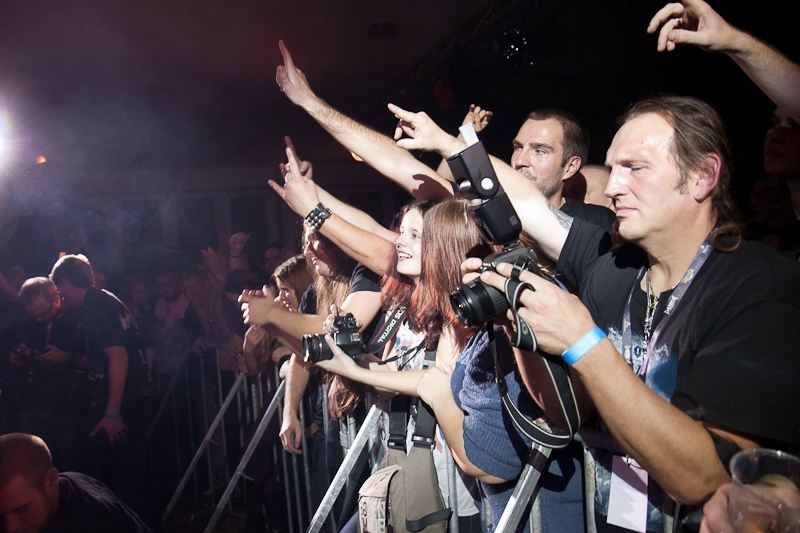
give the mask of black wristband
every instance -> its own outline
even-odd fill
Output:
[[[322,225],[332,214],[331,210],[325,206],[320,202],[315,207],[304,219],[304,223],[308,226],[314,229],[319,229]]]

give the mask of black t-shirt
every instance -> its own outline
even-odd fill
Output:
[[[15,347],[23,342],[30,351],[22,368],[15,368],[25,373],[24,386],[20,389],[24,395],[22,409],[32,409],[45,408],[49,410],[67,411],[76,407],[71,403],[76,399],[75,394],[79,392],[74,387],[82,383],[74,373],[76,369],[75,363],[79,355],[87,353],[83,333],[80,327],[80,313],[73,309],[64,309],[50,323],[40,322],[26,314],[15,328],[13,334]],[[65,364],[53,364],[38,356],[44,352],[46,345],[52,345],[71,354],[72,359]]]
[[[800,447],[800,359],[796,356],[800,342],[800,267],[759,243],[745,241],[732,253],[712,251],[661,331],[649,361],[646,382],[649,388],[693,418],[759,437],[769,446],[795,451]],[[580,296],[595,320],[634,369],[640,365],[646,298],[637,282],[641,270],[647,263],[646,253],[635,245],[627,244],[612,253],[603,253],[607,236],[597,227],[575,219],[559,259],[558,270],[580,289]],[[622,346],[624,309],[632,290],[631,317],[633,346]],[[598,511],[604,514],[608,508],[603,493],[607,488],[602,461],[598,459]],[[665,318],[664,308],[669,300],[666,293],[660,298],[653,329]]]
[[[45,533],[94,533],[103,532],[126,533],[150,533],[150,529],[138,516],[114,495],[105,485],[91,477],[75,472],[59,473],[58,481],[59,493],[58,507],[51,520],[40,532]]]
[[[587,204],[578,200],[568,198],[564,198],[565,202],[562,206],[560,210],[569,216],[593,223],[608,232],[611,232],[612,226],[616,218],[615,213],[606,207],[591,204]]]
[[[142,344],[134,318],[125,305],[110,292],[94,288],[90,288],[86,295],[81,311],[81,324],[85,334],[89,358],[89,369],[92,374],[107,375],[108,369],[108,359],[104,351],[108,347],[119,346],[126,350],[128,358],[128,368],[123,403],[136,402],[146,379],[146,365],[142,351]]]

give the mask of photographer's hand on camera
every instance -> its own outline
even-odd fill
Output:
[[[65,351],[53,345],[45,345],[44,351],[40,355],[41,358],[52,364],[64,364],[68,362],[69,354]]]
[[[520,276],[520,280],[530,284],[535,290],[526,289],[522,292],[520,298],[519,316],[529,324],[534,331],[540,349],[548,354],[561,355],[596,326],[588,310],[578,298],[549,281],[530,272],[523,271]],[[502,291],[506,281],[511,276],[512,266],[506,262],[497,266],[496,272],[486,271],[479,276],[483,282]]]
[[[326,360],[315,363],[319,368],[349,378],[355,378],[359,371],[365,370],[350,356],[337,346],[330,334],[326,334],[323,338],[330,348],[333,355],[331,359]]]

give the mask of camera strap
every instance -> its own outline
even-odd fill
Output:
[[[565,364],[561,359],[544,354],[536,354],[542,357],[543,362],[556,392],[562,412],[567,423],[566,433],[561,434],[553,432],[530,420],[521,412],[508,393],[508,387],[498,360],[493,324],[490,320],[487,324],[487,332],[489,336],[489,343],[494,360],[496,382],[504,408],[511,418],[515,426],[526,436],[534,442],[543,446],[556,449],[564,448],[570,444],[580,424],[580,417],[574,392]]]
[[[513,265],[511,275],[506,281],[504,287],[505,296],[509,304],[510,309],[512,309],[515,322],[515,329],[513,337],[511,340],[513,346],[520,348],[527,351],[536,352],[538,347],[534,332],[527,323],[526,321],[519,317],[517,310],[519,306],[519,299],[522,291],[526,289],[535,290],[530,284],[520,280],[519,277],[521,273],[529,263],[526,259],[520,258]]]
[[[555,391],[567,425],[565,434],[556,434],[527,419],[509,396],[506,382],[499,364],[497,354],[493,323],[490,321],[487,325],[491,350],[493,355],[497,385],[506,411],[519,430],[537,444],[552,448],[562,448],[568,446],[580,425],[580,416],[574,391],[566,363],[559,357],[554,357],[548,354],[539,353]],[[515,320],[515,331],[511,345],[527,351],[537,352],[538,345],[534,333],[528,324],[518,315],[519,299],[522,292],[526,288],[534,290],[530,284],[518,279],[528,263],[519,260],[514,263],[510,278],[505,283],[504,292]]]
[[[387,343],[394,338],[400,325],[404,322],[407,311],[405,306],[398,306],[391,315],[387,314],[381,327],[377,329],[372,338],[366,346],[368,353],[377,353]]]

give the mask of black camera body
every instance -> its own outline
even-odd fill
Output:
[[[460,322],[467,327],[479,327],[487,322],[505,314],[509,307],[508,303],[504,294],[493,287],[485,284],[478,277],[457,288],[450,296],[451,305]],[[532,248],[516,247],[492,254],[484,259],[484,263],[479,272],[483,272],[489,270],[494,271],[499,263],[508,263],[518,265],[524,270],[540,275],[537,255]]]
[[[335,318],[333,324],[336,330],[333,334],[334,343],[354,360],[360,360],[363,346],[362,336],[357,326],[357,320],[351,312],[344,316]],[[322,334],[305,334],[302,339],[302,347],[303,359],[306,363],[311,362],[315,363],[331,359],[333,354]]]
[[[22,363],[26,364],[30,362],[34,359],[40,356],[42,352],[40,350],[27,348],[21,345],[15,348],[14,352]]]
[[[476,225],[490,242],[503,246],[503,250],[485,257],[480,271],[493,270],[502,262],[516,264],[521,268],[539,275],[538,256],[532,248],[521,247],[519,241],[522,226],[518,216],[497,178],[487,153],[481,143],[476,143],[446,160],[462,192],[470,201],[470,213]],[[506,312],[509,306],[504,294],[477,278],[459,287],[450,296],[451,305],[460,322],[467,327],[478,327]]]

